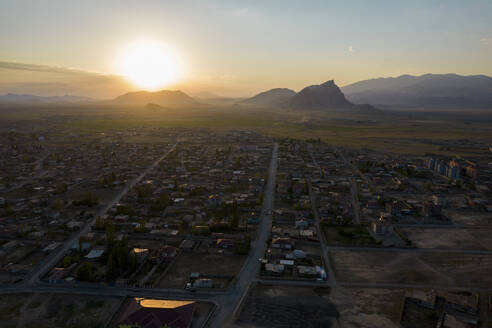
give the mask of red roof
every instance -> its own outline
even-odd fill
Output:
[[[134,299],[124,312],[123,319],[118,323],[121,325],[135,325],[142,328],[161,328],[166,325],[172,328],[190,328],[195,308],[195,302],[189,302],[183,305],[171,308],[153,307],[143,307],[138,300]]]

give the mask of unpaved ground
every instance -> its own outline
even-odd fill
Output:
[[[457,249],[482,250],[492,250],[492,231],[482,231],[474,229],[459,229],[413,228],[403,228],[401,230],[406,237],[411,240],[413,245],[420,248],[434,248]]]
[[[446,217],[450,218],[453,223],[458,224],[474,225],[485,224],[492,224],[492,213],[488,212],[478,212],[470,210],[454,211],[456,210],[444,210],[443,213]]]
[[[389,290],[385,289],[358,289],[347,288],[331,290],[330,288],[322,288],[275,286],[257,284],[252,286],[237,315],[234,326],[238,328],[263,327],[331,327],[335,328],[344,327],[371,328],[375,327],[382,328],[394,328],[398,327],[405,291],[400,289]]]
[[[430,252],[421,253],[410,251],[406,252],[376,251],[364,251],[360,250],[354,251],[339,250],[330,252],[337,278],[344,282],[379,282],[396,283],[437,284],[455,286],[471,286],[478,287],[492,285],[492,277],[489,273],[492,269],[492,255]]]
[[[399,327],[400,314],[404,299],[405,291],[401,289],[378,289],[364,288],[362,289],[348,288],[332,292],[331,298],[340,313],[340,327],[374,328],[372,327],[385,328],[395,328]]]
[[[339,313],[329,297],[330,292],[329,288],[319,288],[315,289],[311,288],[276,286],[269,286],[259,284],[252,285],[238,315],[235,326],[244,328],[248,327],[269,327],[273,328],[280,327],[304,328],[325,327],[339,327],[338,322]]]
[[[4,295],[0,296],[0,327],[5,328],[85,328],[87,327],[103,328],[117,308],[120,302],[119,298],[91,296],[48,294],[17,294],[15,295]]]
[[[217,253],[217,249],[213,249],[208,253],[191,253],[183,252],[178,255],[179,256],[169,269],[164,277],[158,283],[158,287],[163,288],[184,288],[189,279],[192,272],[198,272],[204,275],[231,276],[235,276],[240,270],[246,257],[238,255],[229,255]]]

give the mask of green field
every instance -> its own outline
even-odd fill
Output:
[[[373,238],[368,231],[366,227],[362,226],[346,226],[326,225],[322,225],[322,228],[326,243],[329,245],[344,246],[376,246],[381,244]]]
[[[0,119],[9,127],[17,125],[54,126],[76,132],[93,133],[130,128],[146,127],[193,128],[203,128],[217,130],[252,130],[277,138],[318,139],[333,145],[357,149],[364,148],[399,153],[419,155],[430,153],[446,155],[479,156],[487,152],[487,145],[492,144],[492,118],[488,111],[452,112],[425,112],[379,111],[367,113],[289,111],[245,108],[236,106],[222,107],[205,107],[185,109],[154,109],[131,107],[86,106],[69,108],[59,107],[25,108],[17,110],[0,108]],[[454,141],[466,139],[475,143],[472,147]]]

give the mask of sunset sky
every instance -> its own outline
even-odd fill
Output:
[[[405,74],[448,73],[492,75],[492,1],[368,1],[278,1],[85,1],[55,0],[45,1],[1,0],[0,8],[0,94],[11,92],[47,95],[73,94],[99,98],[114,97],[124,92],[143,88],[134,79],[122,78],[125,73],[120,61],[128,52],[129,45],[136,43],[155,43],[164,47],[166,56],[172,52],[172,63],[179,62],[179,71],[168,78],[162,88],[178,88],[191,93],[206,91],[225,96],[248,96],[263,90],[276,87],[287,87],[297,90],[304,86],[334,79],[337,84],[344,85],[364,79]]]

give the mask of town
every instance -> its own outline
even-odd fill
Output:
[[[48,327],[65,315],[68,326],[121,327],[153,320],[156,326],[186,327],[263,326],[321,327],[328,322],[342,327],[358,324],[362,327],[389,326],[388,322],[405,327],[484,327],[492,322],[492,237],[492,153],[485,144],[481,156],[466,158],[429,154],[421,156],[335,146],[316,139],[271,138],[250,130],[210,130],[202,128],[139,127],[75,133],[64,128],[53,126],[33,130],[20,127],[0,133],[0,293],[18,292],[9,304],[0,304],[0,311],[5,322],[21,314],[32,317],[48,311],[42,322]],[[91,298],[81,307],[81,294]]]

